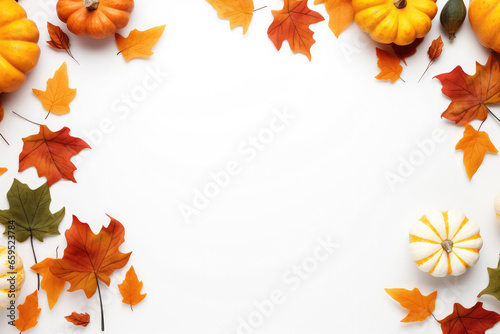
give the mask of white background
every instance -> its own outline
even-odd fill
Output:
[[[71,214],[90,224],[95,232],[108,223],[106,212],[126,226],[126,241],[120,250],[133,252],[131,260],[149,296],[131,312],[122,302],[116,288],[129,266],[114,273],[111,288],[104,287],[107,333],[251,334],[396,333],[440,333],[439,325],[432,319],[411,326],[399,323],[407,312],[384,292],[384,287],[419,288],[425,294],[439,290],[435,316],[440,319],[451,313],[454,301],[470,308],[488,281],[486,266],[496,267],[500,245],[500,229],[493,213],[493,200],[500,188],[500,157],[488,154],[477,174],[469,182],[462,161],[462,152],[453,150],[464,130],[439,117],[450,101],[440,92],[441,84],[432,77],[461,65],[467,73],[475,73],[475,61],[485,64],[489,51],[478,44],[467,20],[451,44],[435,18],[433,28],[401,75],[407,82],[386,83],[373,79],[378,72],[375,45],[353,24],[337,40],[324,21],[311,27],[315,31],[311,62],[302,54],[293,55],[286,42],[279,53],[266,35],[272,20],[271,9],[282,9],[282,0],[255,0],[255,7],[269,6],[256,13],[246,36],[240,27],[230,31],[228,21],[219,19],[214,9],[204,1],[140,0],[124,33],[166,24],[166,30],[150,59],[125,62],[118,52],[113,38],[99,41],[70,35],[73,53],[81,65],[47,45],[46,20],[65,27],[56,17],[54,0],[20,1],[40,27],[42,57],[22,89],[1,98],[7,113],[0,130],[12,146],[0,145],[1,165],[10,168],[0,179],[0,194],[7,194],[14,177],[34,188],[44,183],[33,168],[17,173],[23,137],[38,133],[38,128],[11,113],[11,109],[56,131],[65,126],[93,147],[73,159],[78,168],[75,174],[78,184],[63,180],[51,186],[53,212],[65,205],[67,214],[60,227],[61,233],[71,226]],[[480,225],[484,243],[479,263],[460,278],[437,279],[419,271],[408,255],[408,229],[425,211],[459,209]],[[99,331],[98,295],[87,301],[82,291],[64,292],[54,310],[49,312],[44,292],[40,291],[40,324],[29,333],[59,334]],[[68,116],[47,115],[30,89],[45,89],[46,81],[65,60],[68,66],[71,87],[79,89]],[[180,212],[180,204],[191,205],[196,192],[211,182],[210,172],[220,172],[231,160],[240,163],[240,173],[187,224]],[[269,126],[275,111],[285,109],[295,117],[250,161],[237,149]],[[401,160],[420,153],[417,143],[432,139],[433,131],[442,131],[441,140],[414,171],[391,189],[385,174],[398,172]],[[255,303],[269,299],[275,289],[285,293],[282,302],[256,326],[238,330],[242,322],[259,320]],[[445,44],[441,58],[432,66],[420,84],[416,83],[428,62],[427,47],[441,33]],[[126,95],[144,93],[143,83],[156,70],[169,75],[131,107],[124,107]],[[62,235],[35,244],[39,258],[54,257],[57,245],[61,253],[67,243]],[[318,239],[329,239],[340,246],[325,260],[310,270]],[[74,311],[91,313],[92,322],[87,329],[75,329],[62,318]],[[492,117],[482,127],[500,149],[500,127]],[[305,264],[311,272],[296,285],[290,283],[292,267]],[[29,242],[16,245],[28,269],[33,263]],[[19,302],[35,289],[36,276],[30,271]],[[6,310],[1,310],[0,333],[17,333],[7,323]],[[489,296],[481,298],[486,308],[500,312],[500,302]],[[308,5],[329,19],[323,5]],[[100,123],[112,124],[105,135],[101,133]],[[1,195],[0,208],[8,208],[6,197]],[[498,326],[489,332],[500,333]]]

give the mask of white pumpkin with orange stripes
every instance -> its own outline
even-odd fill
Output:
[[[11,303],[16,300],[19,295],[20,291],[25,279],[25,273],[22,261],[19,255],[11,251],[9,255],[9,248],[0,245],[0,309],[8,307]]]
[[[471,266],[477,263],[479,256],[479,252],[483,244],[478,225],[474,222],[468,219],[462,212],[450,210],[443,212],[436,211],[422,217],[412,225],[410,232],[410,254],[420,270],[427,272],[436,277],[443,277],[449,275],[457,276],[462,274]]]

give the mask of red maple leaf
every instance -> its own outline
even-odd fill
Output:
[[[310,47],[316,42],[313,38],[313,31],[309,30],[309,25],[320,22],[324,20],[323,16],[307,7],[307,1],[297,0],[284,0],[284,6],[282,10],[272,10],[274,20],[268,30],[268,35],[278,50],[280,51],[283,41],[287,40],[292,51],[296,53],[300,52],[307,56],[310,61],[311,59]]]
[[[56,132],[52,132],[47,126],[41,124],[40,131],[38,134],[23,138],[24,146],[19,158],[19,172],[33,166],[37,169],[38,175],[41,177],[45,176],[49,186],[62,179],[70,180],[76,182],[73,172],[77,169],[70,160],[72,156],[76,155],[82,150],[90,147],[86,142],[78,138],[69,136],[70,129],[66,127]]]
[[[463,306],[457,303],[454,304],[453,313],[441,320],[439,320],[443,333],[444,334],[480,334],[493,327],[496,323],[500,321],[500,315],[495,312],[485,310],[482,306],[482,302],[477,302],[476,305],[469,309],[464,308]]]

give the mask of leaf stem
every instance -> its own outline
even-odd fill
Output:
[[[254,12],[255,12],[262,9],[267,8],[267,6],[263,6],[263,7],[258,8],[253,11]]]
[[[0,137],[6,142],[4,143],[8,143],[6,144],[10,146],[10,144],[2,134],[0,132]]]
[[[500,119],[486,106],[485,106],[488,111],[489,114],[492,115],[500,124]]]
[[[37,123],[26,118],[17,113],[18,112],[12,111],[14,114],[31,123],[39,126],[43,126],[41,125],[43,124]]]
[[[35,263],[36,264],[38,263],[34,247],[33,240],[33,235],[31,231],[30,232],[30,240],[33,254]],[[38,289],[39,291],[40,289],[40,276],[37,272]]]
[[[98,292],[99,297],[101,312],[101,331],[105,332],[104,319],[104,313],[102,299],[100,287],[98,278],[95,275],[96,281]]]
[[[477,132],[478,130],[479,132],[481,128],[485,121],[486,120],[483,120],[478,128]]]
[[[48,118],[51,112],[50,110],[49,110],[45,118],[46,120]]]
[[[433,63],[433,61],[430,61],[424,72],[418,81],[419,83],[421,80],[428,70]]]
[[[433,313],[431,313],[431,314],[435,321],[439,323],[439,322],[436,317],[435,317]]]

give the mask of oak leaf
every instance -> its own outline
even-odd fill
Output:
[[[329,27],[336,37],[338,38],[343,31],[351,24],[354,19],[354,9],[352,4],[352,0],[315,0],[314,5],[324,3],[329,16]]]
[[[483,131],[477,131],[470,125],[466,123],[463,137],[457,144],[455,148],[457,150],[463,150],[464,154],[463,158],[463,162],[465,166],[468,177],[471,179],[482,163],[486,152],[498,153],[498,151],[490,140],[488,134]]]
[[[400,74],[402,73],[403,68],[400,64],[400,60],[398,57],[394,56],[383,50],[376,48],[376,51],[378,59],[377,65],[381,71],[375,78],[379,80],[389,80],[393,83],[400,78]]]
[[[155,27],[144,31],[140,31],[136,29],[132,30],[126,38],[116,32],[115,38],[118,49],[120,50],[118,54],[122,54],[126,61],[128,61],[134,58],[147,58],[154,54],[151,49],[158,41],[164,32],[166,25]]]
[[[15,178],[13,183],[7,194],[7,198],[10,206],[9,210],[0,210],[0,224],[5,225],[5,236],[14,233],[16,241],[22,242],[33,237],[41,241],[47,236],[60,234],[58,228],[65,214],[65,208],[60,209],[57,213],[50,212],[51,195],[47,183],[34,190],[30,189],[28,185],[22,183]],[[13,231],[11,221],[15,221]]]
[[[65,319],[76,326],[81,326],[86,327],[90,322],[90,316],[87,312],[82,314],[80,313],[72,312],[72,314],[68,316],[65,316]]]
[[[19,158],[19,172],[31,167],[35,167],[40,177],[46,176],[49,187],[60,179],[64,179],[76,182],[73,172],[77,169],[70,160],[72,156],[76,155],[82,150],[90,147],[86,142],[78,138],[73,137],[69,135],[70,129],[66,127],[56,132],[52,132],[47,126],[41,124],[40,131],[38,134],[23,138],[24,146]]]
[[[70,49],[70,43],[68,35],[59,27],[54,25],[47,21],[47,27],[49,35],[51,40],[46,42],[52,47],[59,50],[65,50],[70,57],[78,63],[78,62],[74,57]]]
[[[499,300],[500,300],[500,260],[496,268],[487,268],[489,277],[489,281],[488,286],[479,293],[478,297],[480,297],[486,294],[494,297]]]
[[[481,302],[477,302],[476,305],[469,309],[463,307],[463,306],[455,302],[453,309],[453,313],[443,319],[438,321],[441,325],[443,334],[464,334],[468,333],[475,334],[484,334],[486,330],[492,328],[496,323],[500,321],[500,315],[495,312],[489,311],[484,309]]]
[[[131,308],[141,302],[145,298],[147,294],[140,294],[143,287],[143,282],[139,281],[133,266],[129,270],[126,274],[124,281],[118,285],[120,292],[123,298],[122,302],[125,304],[130,305]]]
[[[30,268],[38,274],[42,276],[41,288],[46,291],[49,307],[51,310],[55,305],[60,295],[63,290],[65,285],[65,281],[55,276],[51,273],[50,268],[56,260],[51,258],[47,258]]]
[[[442,93],[452,100],[448,108],[440,116],[461,125],[467,124],[474,119],[485,120],[488,114],[489,110],[486,105],[500,103],[500,68],[499,63],[494,54],[495,53],[491,53],[486,64],[482,65],[476,62],[476,73],[471,76],[466,74],[459,65],[453,71],[435,76],[442,84]]]
[[[55,73],[53,78],[48,79],[46,91],[44,91],[33,89],[34,94],[37,96],[42,103],[44,109],[48,111],[47,117],[51,112],[58,115],[62,115],[70,112],[69,104],[70,104],[76,95],[76,89],[69,88],[69,82],[66,63],[63,63],[59,69]]]
[[[316,42],[313,38],[313,31],[308,27],[312,24],[320,22],[324,20],[321,14],[311,10],[307,6],[307,1],[295,0],[284,0],[284,7],[280,10],[273,10],[272,12],[274,19],[267,32],[269,37],[279,51],[283,42],[287,40],[291,50],[295,53],[299,52],[305,55],[311,60],[310,48]]]
[[[34,327],[38,324],[37,320],[41,310],[38,306],[38,297],[36,289],[32,294],[27,296],[24,304],[18,305],[18,318],[14,322],[14,326],[21,332],[26,331]]]
[[[6,171],[7,173],[8,169],[3,167],[0,167],[0,175],[3,175]]]
[[[426,319],[431,315],[435,308],[435,302],[437,295],[437,291],[432,293],[427,296],[423,296],[420,291],[416,288],[412,290],[401,289],[395,288],[397,289],[384,289],[390,296],[401,304],[405,308],[409,310],[408,315],[400,322],[411,322],[422,321]]]
[[[243,26],[243,34],[246,33],[253,17],[254,7],[253,0],[206,0],[217,12],[220,18],[229,20],[231,29],[233,29],[238,26]]]
[[[414,42],[410,44],[405,46],[401,46],[393,43],[392,42],[391,47],[398,58],[407,66],[406,59],[407,58],[415,54],[417,50],[417,47],[422,43],[423,39],[424,38],[416,38]]]

